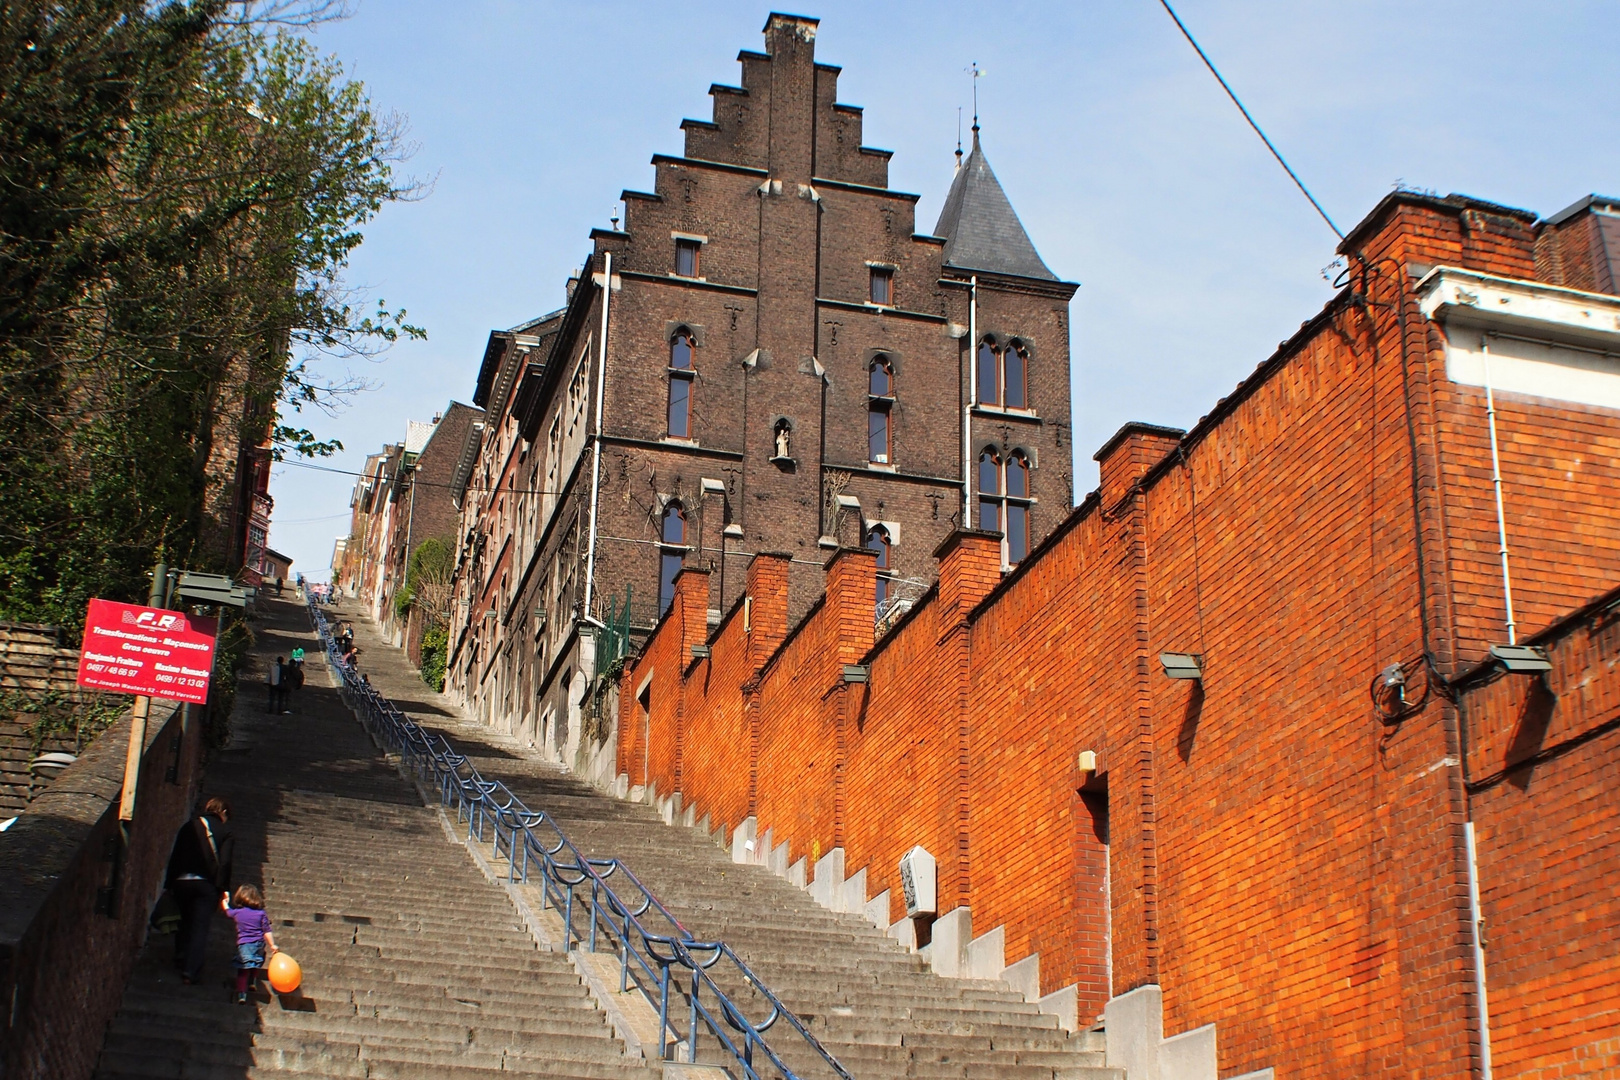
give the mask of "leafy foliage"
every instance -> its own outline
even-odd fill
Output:
[[[429,538],[417,547],[410,557],[404,586],[395,593],[395,612],[402,617],[414,607],[425,626],[432,627],[447,623],[453,592],[454,557],[447,544],[436,538]]]
[[[145,594],[145,571],[158,553],[193,570],[233,572],[231,535],[243,511],[231,501],[240,453],[328,455],[340,444],[320,440],[296,419],[306,409],[328,407],[362,384],[322,374],[326,363],[369,354],[419,330],[380,302],[371,310],[344,285],[343,272],[367,222],[387,203],[417,192],[392,176],[404,150],[399,120],[375,113],[362,87],[287,26],[323,16],[320,0],[303,9],[208,0],[51,0],[0,6],[0,506],[0,618],[52,623],[77,632],[90,595],[137,601]]]
[[[448,636],[448,628],[441,624],[429,629],[424,635],[421,645],[421,662],[420,671],[423,682],[436,691],[442,691],[444,686],[446,667]]]
[[[82,693],[68,694],[53,690],[35,694],[8,690],[0,693],[0,715],[24,722],[34,750],[39,751],[47,741],[72,739],[77,753],[115,721],[128,708],[128,697]]]

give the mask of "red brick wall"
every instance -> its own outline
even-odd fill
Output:
[[[1620,618],[1600,608],[1555,630],[1546,643],[1555,668],[1544,679],[1492,675],[1469,687],[1462,702],[1473,817],[1476,824],[1494,1072],[1503,1077],[1620,1076],[1620,977],[1616,973],[1616,942],[1620,937],[1620,804],[1613,794],[1620,771]]]
[[[1620,993],[1613,957],[1620,916],[1614,799],[1617,634],[1611,621],[1557,630],[1552,702],[1529,700],[1530,682],[1467,675],[1498,634],[1494,506],[1472,391],[1448,383],[1441,331],[1418,314],[1409,263],[1449,263],[1508,275],[1533,272],[1533,237],[1521,213],[1404,195],[1384,203],[1348,243],[1367,254],[1364,277],[1327,307],[1189,434],[1127,427],[1102,456],[1103,483],[1014,574],[1000,578],[994,535],[960,534],[940,549],[940,583],[885,638],[872,644],[870,561],[847,551],[827,566],[825,595],[760,672],[749,770],[735,758],[749,671],[731,621],[684,681],[657,636],[624,676],[629,691],[653,670],[655,701],[681,699],[689,723],[680,778],[733,816],[749,805],[795,859],[843,844],[849,873],[866,868],[870,896],[891,889],[890,919],[901,915],[894,872],[900,854],[920,842],[939,859],[941,910],[969,903],[979,933],[1004,925],[1008,963],[1040,953],[1043,992],[1077,983],[1084,1022],[1112,995],[1152,981],[1164,987],[1167,1032],[1218,1023],[1222,1074],[1272,1066],[1295,1077],[1465,1076],[1478,1065],[1466,836],[1471,800],[1479,841],[1498,1076],[1614,1075],[1612,1030]],[[1527,634],[1614,585],[1620,557],[1613,415],[1541,400],[1500,403],[1515,516],[1516,599]],[[1421,709],[1392,718],[1370,696],[1375,675],[1401,661]],[[1166,679],[1157,658],[1165,650],[1203,656],[1202,682]],[[1563,748],[1504,779],[1489,779],[1533,746]],[[840,666],[867,663],[869,682],[844,686]],[[654,746],[676,742],[656,727],[677,708],[655,705]],[[1076,754],[1097,753],[1098,777],[1079,775]],[[1440,685],[1425,693],[1425,653]]]

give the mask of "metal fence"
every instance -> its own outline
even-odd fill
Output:
[[[703,1039],[713,1043],[721,1064],[741,1080],[808,1080],[819,1075],[855,1080],[724,941],[699,942],[620,860],[586,858],[547,812],[531,810],[500,781],[485,780],[471,762],[440,735],[427,732],[341,662],[324,613],[312,604],[309,609],[333,671],[340,679],[350,704],[375,741],[398,756],[423,784],[437,790],[443,807],[455,806],[458,824],[466,823],[469,839],[489,844],[492,856],[506,864],[510,883],[539,883],[543,909],[555,910],[564,927],[564,947],[613,952],[620,958],[620,992],[634,986],[658,1013],[662,1056],[697,1063]],[[737,995],[741,986],[767,1014],[759,1022],[751,1021]],[[810,1062],[811,1074],[787,1065],[783,1054]],[[622,622],[628,637],[628,601]],[[731,993],[723,989],[718,978],[732,985]]]

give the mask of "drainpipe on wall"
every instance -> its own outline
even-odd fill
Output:
[[[964,409],[962,444],[963,462],[963,509],[961,528],[968,529],[973,527],[972,512],[972,446],[971,425],[972,413],[977,404],[976,389],[976,358],[978,345],[977,320],[977,275],[970,277],[969,345],[966,358],[967,372],[967,403]]]
[[[1480,898],[1475,826],[1471,819],[1464,823],[1467,859],[1468,881],[1475,988],[1477,1007],[1477,1036],[1481,1080],[1492,1080],[1491,1046],[1485,963],[1482,928],[1483,920]]]
[[[585,593],[583,605],[586,620],[599,626],[592,614],[592,603],[594,595],[594,570],[598,530],[598,513],[603,415],[603,403],[610,299],[612,290],[611,251],[604,254],[604,270],[602,276],[602,308],[600,324],[596,396],[594,421],[592,474]]]
[[[1509,567],[1509,551],[1506,534],[1502,479],[1499,457],[1494,396],[1490,372],[1490,351],[1488,341],[1483,335],[1481,341],[1484,383],[1487,399],[1487,414],[1491,452],[1493,485],[1498,528],[1499,548],[1504,594],[1507,636],[1509,645],[1516,644],[1516,626],[1512,601],[1511,582]]]

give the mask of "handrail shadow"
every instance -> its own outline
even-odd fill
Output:
[[[746,1080],[812,1080],[783,1061],[782,1054],[807,1057],[820,1074],[855,1079],[724,941],[698,941],[621,860],[585,857],[547,812],[531,810],[500,780],[485,780],[471,761],[439,734],[427,732],[342,662],[323,611],[311,603],[307,607],[331,667],[348,702],[374,740],[398,756],[424,786],[438,792],[443,807],[455,806],[457,824],[466,823],[468,840],[489,844],[492,856],[505,861],[509,882],[527,884],[538,874],[543,907],[556,911],[563,924],[565,950],[580,944],[595,953],[604,942],[620,959],[620,993],[634,986],[658,1013],[662,1057],[671,1061],[684,1048],[686,1062],[698,1062],[700,1039],[707,1036]],[[757,1023],[714,976],[748,987],[769,1009]],[[766,1036],[784,1024],[777,1046]]]

